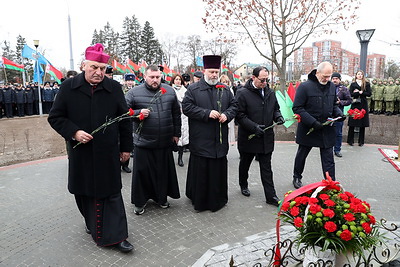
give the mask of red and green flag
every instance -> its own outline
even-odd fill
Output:
[[[112,68],[122,73],[126,73],[126,67],[121,64],[116,60],[114,60],[112,66],[114,67]]]
[[[129,59],[127,61],[127,65],[126,63],[127,67],[128,67],[133,71],[138,71],[140,67],[138,66],[140,65],[138,65]]]
[[[55,80],[56,81],[59,83],[61,83],[61,79],[63,76],[62,72],[60,71],[50,64],[47,64],[46,68],[46,72],[50,74]]]
[[[140,63],[139,67],[140,65],[140,72],[144,74],[145,72],[146,66],[147,68],[147,64],[144,60]]]
[[[240,81],[240,75],[234,74],[233,73],[233,77],[234,81]]]
[[[4,68],[5,68],[18,71],[24,72],[24,66],[23,64],[19,64],[12,61],[4,57],[2,57],[2,60]]]
[[[228,67],[223,64],[221,66],[221,72],[228,72],[229,71]]]

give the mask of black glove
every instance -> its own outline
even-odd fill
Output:
[[[277,118],[276,121],[277,124],[280,125],[284,124],[285,122],[284,118],[281,116]]]
[[[258,137],[259,137],[263,136],[265,132],[264,131],[265,125],[258,125],[255,127],[254,134]]]
[[[341,118],[335,121],[339,122],[342,122],[346,120],[346,116],[341,116]]]
[[[323,126],[319,121],[315,121],[312,125],[312,126],[315,130],[319,130],[323,128]]]

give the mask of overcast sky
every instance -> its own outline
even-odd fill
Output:
[[[168,36],[187,36],[195,34],[201,35],[203,40],[210,39],[214,36],[207,33],[202,22],[204,12],[202,0],[154,0],[146,1],[130,0],[108,1],[102,0],[94,1],[72,0],[41,0],[37,1],[23,0],[15,1],[4,1],[1,5],[2,13],[0,17],[0,41],[9,40],[13,49],[15,49],[16,38],[19,34],[26,39],[28,45],[34,48],[33,43],[34,38],[40,40],[39,50],[44,52],[46,58],[58,68],[63,67],[69,69],[70,61],[68,27],[68,12],[70,16],[72,25],[72,45],[75,65],[75,69],[82,58],[82,54],[91,41],[93,31],[101,29],[109,22],[115,31],[122,32],[122,23],[125,17],[135,15],[142,27],[147,20],[154,29],[157,38],[162,39]],[[359,21],[347,31],[342,30],[340,34],[332,36],[325,36],[309,40],[305,46],[311,46],[312,41],[327,39],[338,40],[342,42],[342,47],[355,53],[360,53],[360,45],[355,33],[356,29],[376,29],[368,48],[368,52],[384,54],[388,57],[400,62],[400,46],[388,45],[400,39],[400,0],[362,0],[362,5],[359,11]],[[250,44],[248,47],[241,47],[238,56],[233,62],[238,65],[245,62],[258,63],[266,62],[261,58]]]

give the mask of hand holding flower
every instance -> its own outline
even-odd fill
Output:
[[[225,114],[223,113],[222,113],[219,118],[219,122],[222,123],[226,122],[227,120],[227,118]]]
[[[143,114],[143,117],[146,118],[149,116],[150,112],[150,110],[148,109],[141,109],[140,114]]]
[[[219,119],[220,118],[220,114],[219,112],[215,110],[211,110],[210,115],[209,113],[209,118],[215,119]]]
[[[84,143],[88,142],[93,139],[93,136],[86,132],[82,130],[79,130],[75,133],[74,138],[75,140],[79,142]]]

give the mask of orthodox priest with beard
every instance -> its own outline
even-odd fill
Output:
[[[112,119],[127,113],[128,109],[120,84],[114,80],[104,77],[109,56],[103,52],[104,48],[101,43],[87,48],[85,52],[85,59],[82,73],[72,78],[66,79],[63,83],[48,117],[48,122],[67,142],[69,166],[68,177],[68,191],[74,195],[78,208],[85,220],[87,233],[91,235],[98,246],[112,246],[123,252],[130,252],[134,248],[127,240],[128,234],[126,214],[121,193],[122,186],[120,168],[120,161],[126,161],[129,157],[133,146],[131,121],[128,119],[109,125],[103,130],[92,135],[91,132],[108,120]]]
[[[214,212],[224,207],[228,200],[227,165],[227,155],[229,147],[228,142],[228,124],[236,115],[237,107],[237,103],[228,87],[218,81],[219,77],[221,62],[221,57],[217,55],[209,55],[203,57],[204,69],[204,76],[196,83],[191,84],[188,88],[182,103],[183,112],[189,119],[189,124],[190,154],[186,186],[186,196],[191,200],[195,210],[199,211],[210,210]]]

